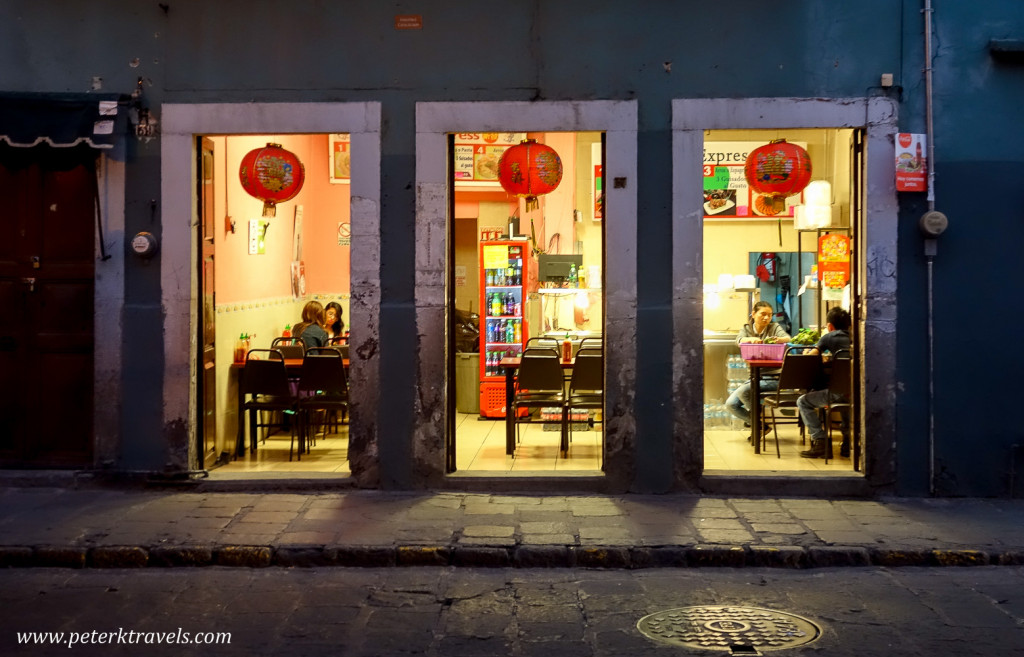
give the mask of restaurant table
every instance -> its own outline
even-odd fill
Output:
[[[760,454],[762,431],[760,388],[761,368],[773,369],[782,367],[782,360],[746,360],[750,370],[751,405],[750,422],[752,429],[752,440],[755,454]]]
[[[521,356],[505,356],[499,362],[499,366],[505,371],[505,388],[506,394],[505,417],[506,439],[506,455],[512,455],[515,450],[515,421],[511,411],[514,399],[515,374],[521,363]],[[560,450],[565,454],[568,450],[568,441],[567,424],[564,420],[565,409],[562,408],[563,418],[561,425]],[[574,359],[568,361],[559,359],[563,370],[572,368]]]
[[[239,379],[237,389],[237,411],[238,425],[236,441],[236,457],[245,455],[245,415],[244,406],[245,402],[241,378],[244,374],[245,362],[233,362],[229,370],[238,372]],[[303,359],[299,358],[284,358],[285,367],[288,372],[289,378],[297,378],[302,365]],[[347,370],[350,363],[349,358],[343,358],[343,365]]]

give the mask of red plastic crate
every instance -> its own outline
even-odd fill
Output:
[[[504,381],[500,382],[482,382],[480,389],[480,413],[482,417],[499,418],[504,418],[506,411],[506,394]]]

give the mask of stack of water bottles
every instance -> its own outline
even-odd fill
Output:
[[[731,427],[730,419],[732,416],[726,409],[722,399],[715,398],[704,404],[704,423],[705,431],[712,430],[725,430]]]
[[[728,356],[727,365],[727,389],[729,396],[738,388],[745,383],[749,382],[750,375],[748,365],[741,355],[737,354],[733,354]],[[726,413],[729,420],[729,428],[736,430],[743,429],[743,422],[733,415]]]

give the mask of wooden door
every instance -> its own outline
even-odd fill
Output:
[[[5,199],[5,211],[0,213],[0,309],[0,414],[0,465],[20,467],[79,467],[91,464],[93,437],[93,375],[96,152],[81,148],[55,149],[43,146],[29,149],[0,149],[0,198]]]
[[[199,391],[198,397],[201,401],[200,415],[201,421],[197,431],[200,441],[201,467],[210,468],[217,460],[219,455],[217,447],[215,334],[214,221],[214,193],[215,173],[213,140],[200,137],[200,159],[197,169],[199,175],[197,196],[199,205],[200,227],[199,279],[202,291],[202,320],[199,327],[200,362]]]

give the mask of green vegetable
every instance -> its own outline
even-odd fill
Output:
[[[803,345],[815,345],[820,337],[819,331],[806,328],[802,328],[798,333],[798,334],[791,339],[791,343]]]

